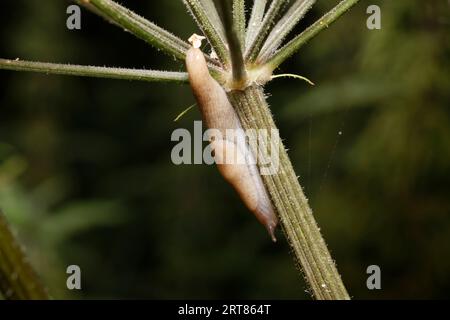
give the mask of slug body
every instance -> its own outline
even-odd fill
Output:
[[[218,132],[217,136],[210,138],[210,145],[215,161],[220,172],[227,182],[231,184],[247,207],[267,229],[273,241],[277,241],[274,234],[278,220],[266,189],[261,178],[252,153],[245,142],[245,134],[235,111],[229,101],[226,93],[220,85],[209,73],[206,61],[202,52],[199,48],[198,42],[194,40],[193,45],[186,53],[186,64],[191,87],[207,127]],[[244,161],[227,161],[229,154]],[[230,139],[226,133],[233,129],[234,138]]]

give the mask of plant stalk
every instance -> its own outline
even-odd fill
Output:
[[[223,66],[227,67],[229,64],[229,56],[224,37],[223,27],[219,28],[216,24],[214,24],[212,19],[216,16],[208,11],[206,11],[208,7],[212,11],[214,8],[216,15],[217,12],[213,3],[208,4],[210,5],[205,6],[206,2],[204,0],[203,3],[199,0],[183,0],[184,4],[188,8],[197,24],[201,30],[208,40],[217,55]]]
[[[111,0],[88,0],[86,4],[89,4],[88,9],[93,7],[97,10],[93,10],[103,17],[130,32],[139,38],[165,53],[170,55],[179,60],[184,61],[186,52],[190,48],[190,44],[139,15]],[[210,68],[215,70],[217,74],[222,70],[219,68],[218,63],[207,55],[204,55]]]
[[[242,48],[245,48],[245,38],[246,26],[245,5],[245,1],[243,0],[233,0],[232,13],[233,11],[233,19],[235,31],[236,31]]]
[[[268,35],[278,16],[282,10],[284,6],[289,0],[273,0],[258,29],[254,38],[251,43],[249,43],[245,53],[245,57],[247,62],[254,63]]]
[[[294,54],[304,45],[318,34],[324,29],[328,27],[353,6],[358,3],[359,0],[343,0],[331,10],[322,17],[280,49],[267,61],[267,65],[273,70],[277,68],[280,65],[287,59]]]
[[[254,39],[258,30],[263,19],[266,6],[267,2],[267,0],[254,0],[253,3],[251,14],[248,24],[247,28],[245,45],[245,49],[247,49],[248,45],[253,42]]]
[[[90,0],[86,3],[91,7],[93,7],[99,11],[102,15],[133,34],[138,37],[166,53],[170,54],[179,59],[184,59],[185,53],[190,47],[188,43],[183,41],[171,33],[140,16],[115,2],[110,0]]]
[[[247,77],[247,73],[245,67],[241,42],[239,38],[239,32],[236,28],[237,26],[233,18],[232,9],[231,3],[227,0],[219,0],[219,5],[226,36],[229,47],[229,53],[231,60],[231,66],[233,82],[233,87],[241,87],[246,84]]]
[[[0,211],[0,292],[6,300],[48,300],[49,296],[46,289],[43,285],[27,259],[24,252],[19,243],[16,239],[8,224],[4,216]]]
[[[204,9],[207,13],[211,22],[216,30],[218,30],[221,36],[225,39],[225,32],[224,32],[222,23],[220,18],[215,4],[213,0],[200,0],[201,3]]]
[[[278,214],[283,230],[294,253],[295,259],[301,266],[306,280],[314,297],[320,300],[349,300],[349,296],[329,252],[315,220],[311,209],[300,185],[288,155],[280,140],[279,155],[280,166],[277,173],[273,175],[263,175],[262,177]],[[268,130],[277,129],[264,95],[263,88],[255,85],[247,88],[243,91],[233,91],[229,93],[229,97],[240,119],[244,130],[251,129],[264,129]],[[258,154],[259,163],[271,163],[270,159],[264,159],[267,155]],[[251,150],[256,154],[257,150]]]
[[[257,60],[262,61],[266,60],[276,49],[278,49],[286,37],[304,16],[312,7],[316,0],[296,0],[286,13],[277,23],[271,31],[260,52]]]
[[[115,79],[128,80],[135,80],[153,82],[161,82],[188,83],[188,78],[187,73],[181,72],[157,71],[120,68],[115,68],[91,66],[76,65],[47,63],[27,61],[3,59],[0,59],[0,69],[20,71],[36,72],[48,74],[66,75],[77,76]]]

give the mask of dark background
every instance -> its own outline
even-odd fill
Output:
[[[276,245],[271,243],[264,229],[245,208],[214,167],[203,165],[173,165],[170,160],[172,131],[177,128],[193,129],[193,121],[201,119],[198,110],[191,111],[176,123],[172,120],[194,101],[188,86],[31,74],[1,70],[0,78],[0,205],[17,231],[33,262],[55,298],[308,298],[309,294],[283,239]],[[349,291],[353,298],[447,298],[450,287],[450,133],[449,2],[445,0],[362,1],[353,10],[313,40],[278,70],[307,76],[317,84],[314,88],[298,80],[278,79],[266,87],[272,109],[296,169],[322,231]],[[0,57],[53,62],[160,69],[183,70],[183,64],[163,55],[140,40],[84,10],[81,31],[68,31],[65,26],[67,1],[7,0],[0,3]],[[128,1],[122,3],[185,39],[198,30],[180,1]],[[66,267],[73,263],[82,268],[82,291],[71,292],[66,289]],[[366,287],[366,267],[372,264],[380,265],[382,273],[382,291],[369,291]],[[366,9],[369,4],[379,4],[382,10],[382,29],[371,31],[366,28]],[[319,2],[298,27],[300,31],[339,1],[324,0]]]

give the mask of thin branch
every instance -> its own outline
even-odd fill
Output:
[[[315,85],[311,80],[303,76],[295,74],[287,73],[283,74],[279,74],[271,76],[271,79],[285,78],[286,77],[295,79],[302,80],[313,86]]]
[[[214,27],[220,34],[223,39],[225,39],[225,34],[220,16],[219,15],[216,7],[213,0],[200,0],[210,20]]]
[[[198,104],[195,103],[193,104],[184,110],[179,114],[177,116],[174,120],[174,122],[177,122],[179,120],[192,109]]]
[[[126,8],[110,0],[90,0],[86,3],[93,6],[104,15],[125,29],[157,48],[168,54],[172,55],[180,60],[184,60],[185,56],[185,53],[190,47],[188,43],[180,39],[171,33],[138,15]]]
[[[256,59],[272,27],[275,22],[275,20],[280,13],[284,6],[289,0],[273,0],[258,30],[254,39],[248,46],[245,53],[245,57],[246,61],[253,63]]]
[[[245,46],[245,37],[246,27],[245,6],[245,0],[233,0],[233,22],[242,48],[246,47]]]
[[[112,21],[116,24],[165,53],[173,56],[177,59],[184,61],[186,51],[190,48],[189,44],[171,33],[124,7],[111,0],[85,0],[84,2],[95,7],[100,13],[110,21]],[[221,70],[215,60],[206,55],[209,67],[217,74],[221,74]]]
[[[314,297],[321,300],[347,300],[349,296],[339,274],[315,220],[307,199],[304,194],[283,143],[277,139],[279,143],[277,147],[279,154],[279,168],[276,174],[261,176],[276,209],[285,234],[297,261],[302,268],[305,277]],[[250,86],[244,91],[230,91],[229,97],[238,115],[244,130],[253,129],[263,129],[269,132],[277,129],[262,88],[257,86]],[[264,165],[273,162],[273,156],[275,151],[271,148],[269,153],[257,151],[261,147],[266,150],[266,146],[253,146],[252,152],[258,155],[258,163]]]
[[[219,6],[226,35],[229,46],[229,50],[230,54],[232,67],[233,85],[235,87],[241,87],[245,84],[247,77],[243,56],[241,45],[241,43],[239,40],[238,33],[233,22],[233,15],[231,5],[229,0],[219,0]]]
[[[268,37],[258,57],[258,61],[263,61],[267,59],[281,44],[285,38],[292,30],[297,24],[312,7],[317,0],[296,0],[294,4],[291,6],[287,12],[274,27]]]
[[[287,59],[298,51],[301,47],[318,34],[324,29],[334,22],[343,14],[356,4],[360,0],[342,0],[339,4],[299,35],[292,40],[282,48],[275,53],[267,62],[267,66],[274,70]]]
[[[128,80],[134,80],[154,82],[163,82],[186,83],[188,82],[188,78],[187,73],[179,72],[174,72],[132,69],[100,67],[94,66],[87,66],[63,64],[58,64],[37,62],[13,60],[4,59],[0,59],[0,69],[20,71],[37,72],[48,74],[52,74],[78,76],[104,78]]]
[[[246,38],[246,42],[245,40],[246,45],[245,47],[247,51],[247,49],[249,44],[252,43],[255,37],[257,32],[259,29],[263,19],[266,6],[267,2],[267,0],[254,0],[252,10],[247,29]]]
[[[197,24],[210,43],[222,64],[222,65],[227,66],[229,65],[229,57],[228,52],[223,34],[218,30],[216,26],[212,23],[211,16],[206,10],[208,8],[211,10],[215,4],[210,4],[209,7],[203,5],[200,0],[183,0],[183,2],[189,10],[197,23]],[[203,1],[204,4],[207,1]]]
[[[117,23],[112,20],[106,15],[104,14],[100,11],[94,6],[87,1],[85,0],[74,0],[72,1],[88,10],[94,14],[99,16],[103,18],[110,23],[120,27]],[[67,1],[71,1],[73,0],[70,0]]]
[[[16,239],[1,211],[0,212],[0,292],[5,299],[18,300],[48,300],[49,296],[46,289],[42,284],[39,278],[33,269],[19,243]]]

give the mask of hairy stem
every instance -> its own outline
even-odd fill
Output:
[[[225,38],[225,34],[221,20],[217,11],[217,9],[213,0],[200,0],[209,18],[215,29],[219,31],[220,35],[224,38]]]
[[[294,54],[305,44],[319,33],[325,28],[328,28],[330,24],[334,22],[343,14],[358,2],[360,0],[342,0],[339,4],[317,21],[279,50],[267,61],[267,66],[274,70],[287,59]]]
[[[106,15],[104,14],[100,11],[94,6],[87,1],[85,0],[72,0],[76,3],[81,6],[82,6],[94,14],[100,16],[110,23],[114,24],[118,26],[120,26],[112,20]]]
[[[87,4],[91,5],[97,9],[93,12],[99,12],[104,17],[118,25],[158,49],[167,54],[171,55],[175,58],[184,61],[186,51],[190,48],[189,44],[171,33],[144,18],[111,0],[86,0]],[[210,68],[214,69],[216,73],[220,73],[220,69],[216,61],[208,56],[206,57]]]
[[[287,12],[274,27],[270,33],[264,45],[259,54],[258,61],[263,61],[275,51],[282,43],[285,38],[292,30],[297,24],[311,8],[316,1],[317,0],[296,0],[294,4],[291,6]]]
[[[170,54],[182,61],[185,57],[185,53],[190,47],[188,43],[180,39],[171,33],[138,15],[126,8],[110,0],[90,0],[86,2],[93,6],[104,15],[122,27],[148,43],[168,54]]]
[[[90,66],[86,66],[65,64],[58,64],[37,62],[13,60],[4,59],[0,59],[0,69],[20,71],[37,72],[48,74],[79,76],[128,80],[134,80],[154,82],[188,83],[188,78],[187,73],[162,71],[144,70]]]
[[[248,49],[248,45],[253,42],[257,32],[259,29],[263,19],[266,6],[267,2],[267,0],[254,0],[254,1],[251,14],[247,28],[245,46],[246,50]]]
[[[248,46],[245,55],[246,61],[253,63],[256,59],[275,21],[275,20],[280,13],[284,6],[288,0],[273,0],[262,22],[259,27],[253,40]]]
[[[13,233],[10,229],[4,216],[0,211],[0,292],[5,299],[18,300],[45,300],[49,299],[48,293],[35,272],[29,263],[19,243],[15,238]]]
[[[201,2],[200,0],[183,0],[184,3],[189,10],[203,33],[207,38],[222,64],[222,65],[227,66],[229,65],[229,56],[224,37],[223,26],[221,31],[217,25],[213,24],[213,20],[210,19],[215,17],[214,15],[207,11],[207,9],[211,10],[215,8],[213,3],[208,4],[210,5],[205,7],[206,1]]]
[[[241,45],[241,47],[245,47],[245,35],[246,27],[245,6],[245,0],[233,0],[233,17],[234,27]]]
[[[347,300],[349,296],[329,252],[315,220],[310,207],[297,178],[285,148],[281,143],[279,150],[280,167],[276,174],[262,176],[265,184],[277,211],[285,234],[298,262],[302,268],[305,278],[311,289],[312,293],[316,299],[325,300]],[[258,86],[252,86],[243,91],[232,91],[229,96],[235,108],[244,129],[263,129],[270,130],[276,128],[262,88]],[[270,159],[264,159],[264,155],[258,154],[263,157],[259,163],[271,163]]]
[[[236,25],[233,21],[232,7],[229,0],[220,0],[219,2],[222,19],[225,30],[226,35],[229,46],[229,54],[231,59],[233,83],[232,86],[237,87],[241,87],[245,84],[247,77],[247,73],[245,67],[241,44],[239,37],[238,30],[236,30]]]

